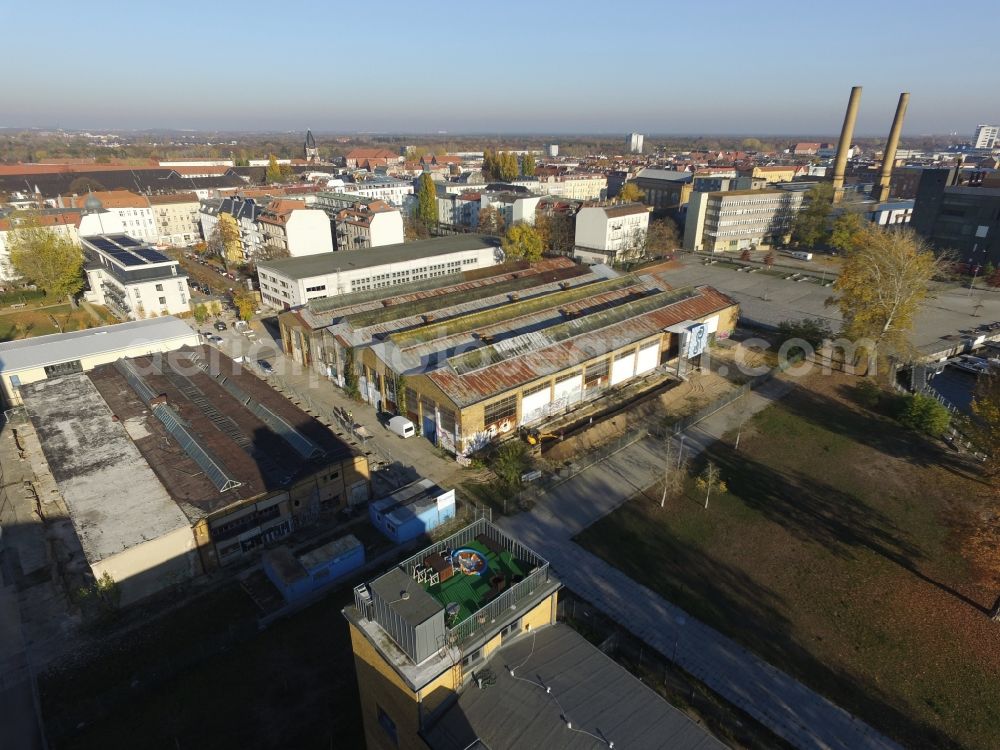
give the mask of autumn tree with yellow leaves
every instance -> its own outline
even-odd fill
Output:
[[[840,275],[832,287],[837,294],[828,302],[839,307],[844,323],[844,334],[869,355],[870,359],[890,354],[905,355],[910,350],[909,335],[919,305],[928,293],[928,284],[942,263],[942,256],[937,256],[911,230],[897,229],[887,230],[870,225],[859,229],[846,249],[846,257]]]

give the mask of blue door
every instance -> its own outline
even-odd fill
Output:
[[[423,417],[422,432],[425,437],[433,443],[436,443],[436,428],[433,413],[429,415],[425,412]]]

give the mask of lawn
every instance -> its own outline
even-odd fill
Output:
[[[37,309],[29,309],[6,312],[0,312],[0,341],[6,341],[46,335],[60,332],[59,327],[64,332],[81,330],[99,325],[83,308],[74,309],[68,303]]]
[[[257,631],[254,608],[235,584],[188,604],[173,614],[124,638],[107,639],[101,658],[84,659],[78,667],[40,678],[41,702],[51,748],[115,750],[141,746],[144,750],[206,748],[250,750],[283,747],[323,750],[363,746],[360,709],[347,623],[339,611],[352,599],[349,587],[264,631]]]
[[[739,453],[733,450],[731,439],[716,445],[710,455],[722,469],[730,494],[712,496],[707,511],[693,486],[661,511],[658,499],[640,495],[579,535],[585,547],[909,747],[994,748],[1000,729],[1000,626],[984,615],[1000,589],[995,490],[968,475],[967,467],[885,418],[862,410],[850,399],[852,381],[844,376],[816,377],[753,419],[741,437]]]

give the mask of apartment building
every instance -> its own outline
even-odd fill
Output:
[[[414,185],[412,181],[387,178],[383,179],[376,178],[355,183],[345,183],[341,189],[342,192],[359,196],[369,201],[381,200],[393,206],[401,207],[407,202],[407,196],[414,195]]]
[[[271,258],[296,257],[332,252],[334,248],[332,231],[329,218],[324,210],[308,208],[304,202],[295,200],[274,200],[258,214],[258,224],[262,239],[261,249],[254,257],[258,260]]]
[[[173,246],[192,246],[201,240],[200,201],[196,193],[188,192],[156,196],[149,196],[148,200],[152,209],[158,233],[158,244]]]
[[[692,189],[693,174],[687,172],[661,169],[647,168],[640,171],[636,176],[633,182],[644,194],[643,202],[658,214],[677,216],[687,205]]]
[[[126,190],[95,191],[83,196],[60,196],[54,200],[57,208],[88,209],[88,199],[92,205],[95,199],[100,202],[100,208],[116,217],[121,223],[121,231],[143,242],[154,244],[159,241],[159,231],[148,197]]]
[[[688,208],[684,236],[684,249],[691,251],[723,252],[755,247],[759,248],[775,246],[787,242],[793,220],[802,205],[804,191],[750,189],[724,192],[692,193]]]
[[[574,257],[589,263],[613,263],[622,255],[634,250],[641,245],[648,227],[650,214],[648,206],[638,203],[600,206],[584,206],[576,213]]]
[[[258,220],[263,209],[253,198],[235,196],[218,199],[202,200],[199,209],[199,218],[203,237],[207,240],[211,238],[219,219],[220,214],[227,214],[235,221],[239,234],[241,259],[232,258],[230,259],[248,261],[259,256],[265,239]]]
[[[405,239],[402,215],[398,209],[379,199],[352,207],[342,209],[335,214],[335,242],[337,250],[355,250],[403,243]]]
[[[1000,137],[1000,127],[992,125],[981,124],[976,127],[973,144],[976,149],[991,149],[995,147]]]
[[[120,319],[131,320],[190,312],[190,300],[187,275],[181,270],[178,262],[167,257],[150,246],[124,234],[92,236],[81,238],[85,261],[84,266],[88,287],[85,297],[88,301],[105,306]]]

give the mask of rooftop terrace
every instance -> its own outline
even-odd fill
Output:
[[[355,606],[344,613],[373,643],[405,680],[415,687],[424,685],[453,663],[451,649],[468,650],[509,624],[559,588],[559,582],[550,575],[548,562],[486,520],[480,519],[451,536],[424,549],[368,584],[363,584],[355,588]],[[432,570],[437,576],[423,576]]]

